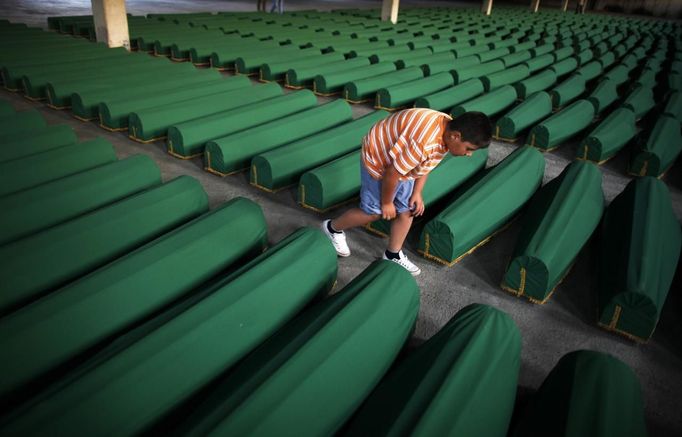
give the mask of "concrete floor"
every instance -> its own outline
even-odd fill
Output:
[[[562,355],[578,349],[589,349],[610,353],[628,364],[636,373],[642,385],[650,436],[682,435],[682,416],[678,413],[682,394],[682,325],[679,320],[682,309],[682,273],[679,268],[655,334],[648,344],[638,345],[596,327],[595,278],[593,268],[595,261],[594,240],[581,253],[573,269],[546,305],[536,306],[500,290],[499,284],[519,231],[518,220],[487,244],[451,268],[427,261],[416,254],[415,250],[421,224],[417,223],[408,239],[406,251],[424,272],[417,279],[422,295],[421,308],[414,339],[418,343],[430,337],[464,306],[476,302],[491,305],[508,313],[519,327],[523,339],[519,391],[523,395],[537,388]],[[81,140],[102,136],[113,143],[120,159],[138,153],[150,155],[161,168],[164,181],[182,174],[191,175],[201,182],[214,206],[239,195],[251,199],[262,205],[268,224],[270,242],[275,243],[301,226],[317,226],[323,216],[297,206],[295,188],[286,189],[274,194],[260,191],[249,185],[246,173],[220,178],[203,171],[200,158],[187,161],[175,159],[165,153],[161,143],[144,145],[130,141],[124,134],[104,131],[94,124],[77,121],[68,111],[56,111],[2,90],[0,98],[10,100],[17,109],[39,108],[50,124],[65,123],[73,126]],[[339,260],[338,289],[344,286],[381,254],[386,241],[362,230],[351,230],[348,235],[353,256]],[[42,2],[35,0],[14,0],[3,3],[0,18],[32,17],[43,24],[46,15],[71,15],[87,13],[88,1]],[[182,11],[243,10],[252,2],[189,1],[163,2],[127,0],[129,11],[135,13]],[[602,167],[604,193],[609,203],[631,179],[625,175],[627,153],[621,153]],[[576,144],[568,144],[546,155],[545,182],[557,176],[573,158]],[[682,219],[682,162],[678,161],[664,178],[671,192],[676,216]],[[378,1],[347,2],[327,1],[320,3],[287,1],[299,9],[378,6]],[[515,149],[513,145],[495,142],[491,147],[488,165],[494,165]],[[372,110],[368,106],[354,106],[354,117]],[[329,216],[340,214],[344,208],[330,212]],[[427,2],[441,5],[445,2]]]

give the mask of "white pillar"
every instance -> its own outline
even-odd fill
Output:
[[[121,47],[130,48],[128,25],[126,11],[125,0],[91,0],[96,36],[98,42],[104,42],[110,47]]]
[[[486,15],[490,15],[492,12],[493,0],[483,0],[482,5],[481,11]]]
[[[537,13],[539,9],[540,4],[540,0],[531,0],[531,12],[533,13]]]
[[[568,10],[569,0],[563,0],[562,11],[565,12]]]
[[[386,21],[390,20],[394,24],[396,24],[398,19],[399,4],[399,0],[383,0],[382,5],[382,10],[381,17],[382,21]]]

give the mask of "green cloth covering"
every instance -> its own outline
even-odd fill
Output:
[[[24,134],[28,139],[35,131],[46,128],[47,124],[44,118],[37,109],[29,109],[29,110],[17,112],[0,118],[0,133],[4,136],[15,134]]]
[[[490,50],[487,46],[483,45],[476,45],[474,46],[468,46],[460,47],[452,49],[456,56],[456,58],[461,58],[477,54],[483,52]]]
[[[551,53],[554,55],[556,63],[565,59],[574,54],[574,49],[571,47],[565,47],[554,51],[554,52]]]
[[[501,57],[500,59],[504,64],[506,69],[522,63],[526,61],[531,59],[531,53],[527,50],[516,52],[509,55]]]
[[[654,98],[653,91],[650,87],[640,85],[635,88],[626,98],[622,105],[622,106],[631,110],[635,113],[635,118],[638,120],[645,116],[656,104]]]
[[[570,57],[557,62],[548,68],[556,73],[557,77],[558,78],[567,74],[575,70],[578,65],[577,61],[574,57]]]
[[[102,165],[117,160],[112,144],[101,138],[92,140],[59,148],[13,160],[0,163],[0,197],[23,190]]]
[[[601,63],[601,64],[604,69],[608,67],[613,64],[616,60],[616,55],[612,52],[608,52],[603,55],[596,60]]]
[[[593,61],[584,65],[577,69],[576,73],[581,75],[585,80],[585,81],[589,81],[601,75],[602,71],[602,64],[598,61]]]
[[[553,102],[554,108],[561,108],[577,98],[586,91],[586,81],[585,77],[579,74],[574,74],[567,79],[560,83],[550,91]]]
[[[656,78],[659,72],[658,71],[646,68],[641,72],[639,76],[635,82],[635,85],[641,85],[647,87],[652,88],[656,87],[657,83]]]
[[[527,51],[530,57],[534,57],[538,55],[532,50],[536,47],[536,43],[532,41],[527,41],[519,43],[515,43],[511,47],[513,53],[518,53],[522,52]],[[548,49],[547,51],[552,51]]]
[[[457,67],[452,70],[452,74],[455,79],[455,85],[472,78],[479,78],[485,75],[504,70],[505,66],[501,60],[494,60],[486,63],[471,66]]]
[[[487,93],[452,108],[451,115],[456,117],[470,111],[480,111],[491,117],[497,114],[512,105],[517,100],[517,94],[515,88],[510,85],[505,85],[495,90]]]
[[[558,147],[565,141],[577,134],[589,126],[595,115],[594,107],[588,100],[578,100],[557,113],[546,119],[531,129],[529,144],[546,151]]]
[[[611,158],[628,143],[632,140],[637,132],[635,114],[629,109],[625,107],[620,107],[607,116],[581,143],[577,150],[576,155],[579,158],[601,163]]]
[[[453,106],[471,99],[480,95],[485,91],[481,80],[477,79],[469,79],[469,80],[429,95],[418,98],[415,102],[415,107],[425,107],[440,111],[446,110],[453,107]]]
[[[383,87],[394,85],[418,79],[424,77],[423,70],[417,66],[413,66],[396,71],[353,81],[345,84],[342,94],[347,101],[354,103],[373,99],[377,91]]]
[[[425,55],[409,56],[405,56],[400,60],[395,62],[399,69],[406,68],[412,66],[421,66],[432,63],[441,62],[448,62],[452,63],[456,60],[453,52],[448,50],[448,51],[441,52]]]
[[[303,87],[311,83],[317,75],[332,73],[339,73],[360,67],[367,67],[371,64],[369,58],[365,57],[357,57],[337,62],[326,63],[313,65],[297,68],[292,68],[287,71],[285,75],[285,85],[291,87]]]
[[[395,64],[391,62],[381,62],[367,66],[361,66],[350,70],[346,70],[339,72],[331,72],[315,76],[313,84],[315,92],[321,94],[331,94],[340,92],[347,83],[356,80],[363,79],[392,72],[396,70]]]
[[[610,355],[600,352],[585,350],[579,350],[563,356],[545,379],[537,393],[533,397],[513,436],[518,437],[562,436],[569,437],[582,437],[586,436],[601,437],[617,436],[628,437],[647,437],[643,399],[640,385],[636,375],[626,364]]]
[[[350,152],[360,149],[363,137],[367,134],[374,124],[389,115],[386,111],[374,111],[362,117],[310,136],[259,155],[254,156],[251,162],[250,179],[251,184],[266,190],[277,190],[296,183],[300,175],[306,171]]]
[[[245,75],[222,79],[216,82],[195,84],[159,95],[151,96],[143,96],[135,98],[125,98],[121,99],[115,98],[99,103],[100,126],[111,129],[123,129],[127,127],[130,113],[147,109],[164,107],[182,102],[190,102],[198,98],[241,89],[250,89],[251,82]]]
[[[253,54],[244,53],[235,59],[235,72],[239,74],[250,74],[257,73],[265,62],[272,62],[293,61],[315,54],[320,55],[320,49],[312,47],[301,49],[287,49],[286,46],[281,46],[273,53],[266,52],[262,53],[257,52]]]
[[[257,155],[283,145],[303,138],[348,121],[352,120],[352,111],[348,103],[342,100],[335,101],[296,113],[271,122],[265,130],[262,126],[257,126],[226,136],[215,139],[207,143],[205,147],[204,162],[205,168],[209,171],[216,174],[225,175],[249,168],[251,158]]]
[[[298,194],[298,202],[301,206],[321,212],[334,207],[351,199],[358,194],[360,187],[361,151],[356,151],[302,174],[299,181]]]
[[[327,293],[334,284],[337,267],[336,254],[326,237],[318,230],[302,227],[263,254],[216,283],[196,291],[196,303],[137,341],[116,347],[114,354],[58,392],[24,413],[7,426],[4,431],[26,435],[39,435],[44,433],[133,435],[144,431],[209,384],[286,323],[314,298]]]
[[[529,50],[533,58],[537,58],[542,56],[546,54],[551,54],[554,50],[554,45],[550,43],[546,43],[535,47],[530,48]],[[531,61],[526,61],[529,62]]]
[[[549,69],[545,69],[540,72],[521,81],[513,84],[519,98],[524,99],[531,95],[535,94],[539,91],[543,91],[549,88],[556,83],[557,77],[553,70]]]
[[[598,283],[598,318],[600,326],[608,330],[617,332],[635,340],[646,341],[654,332],[674,276],[682,244],[682,231],[673,210],[670,195],[665,184],[655,178],[646,176],[633,179],[612,202],[606,212],[602,226],[599,257],[600,263]]]
[[[658,177],[665,173],[673,164],[682,150],[682,137],[680,133],[680,121],[666,114],[660,116],[653,128],[648,134],[645,141],[639,141],[630,163],[629,172],[640,176],[651,176]]]
[[[125,99],[136,100],[144,97],[152,99],[157,96],[192,87],[217,84],[221,82],[221,74],[214,70],[196,70],[189,72],[176,71],[173,75],[164,72],[163,79],[155,83],[151,83],[147,80],[130,83],[123,87],[96,89],[83,92],[74,92],[71,96],[72,113],[79,117],[89,119],[98,117],[100,102],[119,101]]]
[[[527,66],[531,74],[538,70],[542,70],[550,66],[555,62],[554,57],[551,53],[541,55],[528,60],[522,63]]]
[[[551,114],[552,108],[551,97],[545,92],[540,91],[534,94],[529,97],[522,103],[513,108],[512,110],[497,120],[495,128],[495,138],[509,141],[517,139],[521,132]]]
[[[20,389],[46,373],[57,369],[75,356],[80,356],[90,348],[120,334],[155,312],[180,298],[230,265],[248,255],[254,255],[263,249],[267,238],[266,224],[260,207],[247,199],[237,198],[159,238],[26,307],[0,320],[0,348],[6,353],[0,363],[0,369],[5,376],[0,382],[0,393],[3,397],[17,394]]]
[[[266,62],[262,64],[260,72],[260,79],[268,81],[279,80],[290,69],[304,68],[307,67],[325,65],[330,62],[335,62],[342,61],[345,59],[342,53],[334,52],[329,52],[331,53],[312,55],[308,58],[297,60],[292,60],[276,62]]]
[[[678,120],[678,121],[682,121],[682,92],[676,91],[670,94],[667,100],[663,113],[663,115],[668,115]]]
[[[0,266],[0,272],[6,278],[0,286],[0,314],[15,309],[119,257],[149,241],[198,216],[208,210],[208,199],[199,182],[188,176],[181,176],[165,184],[131,196],[115,203],[0,247],[0,254],[7,261]]]
[[[190,101],[183,101],[163,106],[139,110],[130,113],[128,125],[129,129],[129,136],[134,139],[144,141],[152,141],[166,136],[168,128],[173,125],[190,120],[225,111],[278,96],[283,94],[282,88],[276,83],[265,84],[228,91],[196,98]]]
[[[0,210],[4,211],[0,216],[0,245],[29,235],[104,206],[139,191],[161,183],[160,171],[152,159],[143,155],[134,155],[129,158],[103,165],[5,196],[0,198]]]
[[[471,304],[461,310],[436,334],[410,354],[390,371],[361,407],[344,431],[346,436],[500,436],[505,435],[513,412],[520,361],[521,337],[518,329],[510,317],[501,311],[483,304]]]
[[[340,292],[310,308],[286,325],[237,366],[231,374],[218,384],[204,402],[198,406],[186,427],[187,435],[240,435],[261,436],[276,435],[284,430],[292,435],[333,435],[362,403],[388,369],[412,331],[419,310],[419,290],[415,281],[405,269],[392,262],[380,260],[374,262]]]
[[[507,47],[501,47],[503,48],[492,49],[488,51],[480,53],[476,55],[481,63],[484,63],[501,57],[510,54],[511,50]]]
[[[77,138],[72,128],[67,125],[52,125],[33,130],[29,133],[21,132],[10,134],[12,138],[8,141],[3,141],[0,145],[0,162],[3,162],[25,157],[67,145],[73,144],[77,142]],[[4,139],[10,136],[3,135]]]
[[[619,96],[617,91],[618,83],[609,79],[604,79],[597,86],[588,97],[587,99],[595,108],[595,113],[598,114],[607,108],[617,100]]]
[[[575,48],[577,49],[578,53],[576,54],[576,58],[580,66],[584,65],[590,61],[594,58],[594,54],[593,51],[587,48],[581,51],[579,51],[578,52],[579,48]]]
[[[453,85],[453,78],[451,74],[447,72],[442,72],[431,76],[379,89],[376,95],[375,108],[394,110],[411,104],[419,97],[428,95]]]
[[[459,187],[485,167],[488,155],[488,148],[475,151],[471,157],[461,156],[455,157],[448,153],[438,166],[429,173],[429,179],[423,190],[422,195],[425,206],[431,208],[435,206],[438,202],[455,191]],[[391,223],[384,220],[378,220],[367,225],[368,229],[375,232],[386,236],[390,234],[390,229]]]
[[[519,44],[518,40],[514,39],[507,39],[503,40],[500,40],[494,41],[488,44],[488,46],[491,50],[492,51],[502,48],[508,48],[507,53],[509,53],[512,51],[508,49],[511,47]]]
[[[530,202],[522,221],[521,228],[511,260],[508,265],[501,284],[502,288],[518,296],[523,296],[535,303],[545,303],[568,272],[579,253],[599,224],[604,208],[604,197],[601,186],[602,182],[601,172],[595,165],[585,161],[574,161],[566,167],[562,173],[539,190]]]
[[[448,265],[452,265],[484,243],[507,223],[527,201],[541,184],[544,172],[545,163],[543,155],[537,150],[527,145],[518,149],[489,171],[472,185],[458,195],[450,205],[425,225],[419,240],[419,252],[426,257]]]
[[[16,111],[14,109],[13,105],[9,102],[5,100],[0,100],[0,118],[1,118],[9,116],[14,115]],[[5,79],[5,85],[7,85],[7,81]],[[3,78],[4,80],[4,75]]]
[[[486,92],[494,90],[504,85],[512,84],[521,81],[529,76],[529,68],[523,64],[493,73],[481,76],[480,79],[484,86]]]
[[[303,90],[263,100],[258,102],[179,123],[169,127],[167,137],[167,149],[172,155],[187,158],[203,153],[204,144],[208,141],[275,120],[288,115],[313,107],[317,104],[317,99],[311,91]]]

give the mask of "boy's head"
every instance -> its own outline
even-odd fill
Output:
[[[492,135],[492,125],[489,118],[484,114],[480,112],[467,112],[449,122],[443,136],[443,140],[450,153],[456,156],[470,156],[475,150],[488,147],[490,143]]]

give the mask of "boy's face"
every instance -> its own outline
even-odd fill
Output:
[[[462,141],[461,134],[457,131],[451,131],[447,128],[444,134],[443,133],[443,138],[446,146],[451,154],[455,156],[472,156],[473,152],[479,148],[470,142]]]

